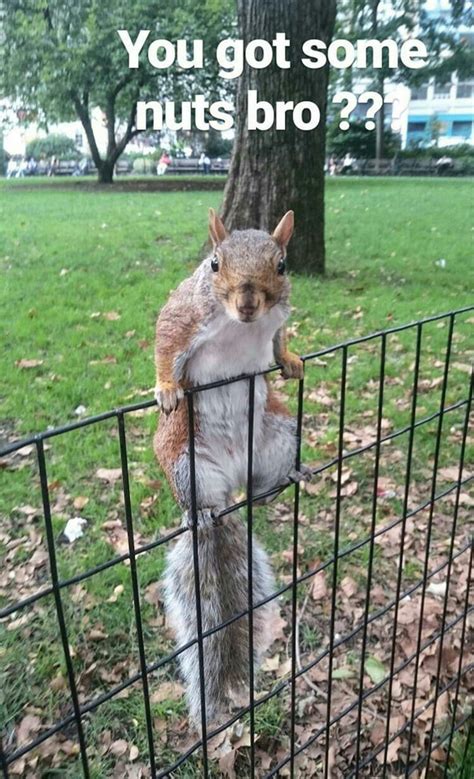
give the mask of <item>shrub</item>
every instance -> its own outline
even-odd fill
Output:
[[[26,157],[32,157],[37,160],[54,156],[60,159],[77,159],[81,157],[81,153],[77,149],[73,140],[67,136],[59,134],[50,134],[45,137],[33,139],[26,147]]]
[[[141,156],[143,157],[138,157],[133,160],[133,172],[140,175],[145,174],[151,174],[156,172],[156,161],[147,157]]]
[[[205,151],[210,158],[215,158],[219,157],[224,158],[229,158],[231,154],[233,145],[233,141],[229,139],[223,138],[222,133],[211,129],[209,132],[207,141],[205,147]]]
[[[437,159],[443,156],[447,156],[456,159],[474,160],[474,146],[464,143],[451,146],[439,147],[422,147],[420,146],[407,148],[401,151],[399,156],[404,159],[419,158],[432,158]]]

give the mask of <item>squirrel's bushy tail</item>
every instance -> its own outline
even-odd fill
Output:
[[[198,528],[199,569],[202,623],[203,632],[218,626],[242,611],[248,609],[247,529],[236,514],[223,518],[222,525]],[[233,692],[239,692],[248,684],[249,670],[248,617],[244,616],[203,639],[205,697],[206,719],[208,723],[216,723],[232,704]],[[168,619],[175,632],[178,648],[197,638],[196,605],[193,554],[193,535],[191,530],[180,537],[168,556],[165,577],[165,603]],[[200,676],[198,647],[197,643],[178,656],[185,683],[190,716],[195,727],[200,727],[201,715]],[[267,555],[254,539],[253,544],[253,602],[257,603],[271,594],[274,589],[273,578]],[[253,611],[254,660],[256,665],[269,643],[268,618],[275,607],[273,601]]]

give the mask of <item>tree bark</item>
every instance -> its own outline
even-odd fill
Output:
[[[113,182],[114,167],[115,163],[108,159],[104,159],[106,160],[101,160],[100,165],[98,168],[98,182],[102,184],[112,184]]]
[[[301,64],[303,42],[310,37],[330,43],[334,27],[336,0],[237,0],[240,34],[246,44],[253,39],[273,40],[277,32],[285,32],[291,46],[286,49],[290,69],[280,69],[273,64],[263,69],[245,68],[239,83],[236,108],[236,133],[230,170],[224,194],[222,214],[227,229],[250,227],[273,230],[283,214],[290,208],[295,212],[295,232],[288,250],[289,268],[305,273],[324,272],[325,262],[324,227],[324,173],[328,68],[310,69]],[[286,113],[286,130],[247,130],[247,92],[252,89],[257,91],[257,99],[267,101],[275,107],[276,101],[312,101],[320,108],[321,116],[318,128],[311,130],[302,130],[295,127],[290,113]]]

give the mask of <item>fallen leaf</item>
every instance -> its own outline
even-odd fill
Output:
[[[470,375],[472,371],[472,365],[465,363],[453,362],[452,367],[458,370],[466,373]]]
[[[128,750],[128,744],[126,740],[122,739],[118,739],[110,744],[109,752],[118,757],[124,755]]]
[[[290,657],[280,664],[277,670],[276,674],[277,678],[283,677],[290,673],[292,669],[292,661]]]
[[[348,468],[342,468],[341,473],[341,483],[342,485],[346,484],[349,480],[352,474],[352,469]],[[332,482],[336,483],[338,479],[338,474],[337,469],[331,476]]]
[[[354,669],[349,668],[345,667],[340,667],[342,668],[335,669],[332,674],[332,679],[343,679],[341,680],[347,679],[353,677],[355,673]]]
[[[109,321],[115,321],[120,320],[121,316],[118,312],[114,311],[109,311],[111,312],[104,312],[103,317]]]
[[[37,359],[27,359],[23,358],[16,361],[15,364],[18,368],[23,369],[28,369],[38,367],[43,364],[43,360]]]
[[[122,475],[122,468],[109,469],[111,468],[99,468],[96,472],[96,477],[103,480],[107,481],[112,484],[119,479]]]
[[[347,576],[342,579],[340,586],[341,589],[346,596],[346,597],[351,598],[358,590],[356,582],[349,576]]]
[[[116,602],[121,594],[123,594],[124,590],[124,586],[120,584],[115,587],[113,593],[107,600],[107,602],[112,603]]]
[[[109,364],[116,364],[118,359],[114,356],[112,355],[108,355],[104,357],[104,358],[92,360],[89,361],[89,365],[94,366],[94,365]]]
[[[366,659],[364,667],[366,672],[369,676],[374,684],[379,684],[385,679],[386,673],[384,665],[375,657],[370,656]]]
[[[21,721],[16,729],[16,735],[17,747],[23,746],[29,743],[34,735],[40,730],[41,725],[41,721],[39,717],[35,715],[27,714]]]
[[[236,773],[234,769],[235,760],[236,756],[236,751],[237,750],[233,749],[219,758],[219,768],[223,775],[229,779],[236,779]]]
[[[78,496],[73,500],[73,505],[75,509],[80,511],[81,510],[86,506],[89,501],[89,498],[84,496]]]
[[[444,481],[455,482],[459,480],[459,466],[450,466],[448,467],[440,468],[437,473],[440,479]],[[462,478],[464,479],[468,479],[472,477],[472,474],[464,470]]]
[[[136,745],[132,745],[130,749],[129,756],[130,763],[134,761],[138,758],[139,754],[139,750],[137,746]]]
[[[261,666],[262,670],[271,672],[275,671],[279,668],[280,662],[280,656],[277,652],[273,657],[266,657]]]
[[[173,701],[182,699],[184,692],[184,686],[178,682],[166,681],[165,682],[161,682],[158,688],[151,696],[151,702],[155,704],[165,701]]]
[[[107,639],[108,638],[108,634],[104,632],[102,628],[98,627],[94,628],[92,628],[87,635],[87,638],[94,641]]]
[[[324,571],[320,571],[314,576],[311,588],[311,595],[314,600],[321,600],[327,597],[328,593],[326,583],[326,579]]]

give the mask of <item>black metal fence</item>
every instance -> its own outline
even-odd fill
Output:
[[[299,756],[316,744],[322,744],[321,776],[340,775],[331,765],[332,730],[348,714],[355,713],[353,732],[355,752],[346,776],[375,775],[412,776],[423,767],[428,777],[434,750],[440,775],[448,776],[455,732],[468,725],[469,712],[460,704],[460,690],[473,665],[466,656],[467,622],[471,610],[467,582],[463,607],[448,620],[448,603],[453,566],[463,555],[469,558],[468,581],[472,571],[472,541],[465,537],[462,543],[457,529],[461,494],[473,475],[463,476],[468,442],[473,381],[466,378],[466,396],[447,406],[446,400],[456,322],[474,306],[351,340],[304,356],[305,368],[327,356],[340,357],[340,378],[337,450],[334,457],[313,469],[317,480],[330,468],[335,469],[335,497],[333,505],[332,554],[309,571],[298,572],[299,525],[301,486],[294,483],[292,579],[272,595],[272,599],[291,593],[290,676],[276,684],[271,691],[256,697],[253,667],[252,614],[264,602],[252,603],[252,565],[248,565],[248,609],[232,619],[248,616],[250,631],[250,687],[248,704],[212,733],[207,729],[205,690],[201,682],[202,735],[171,764],[166,765],[156,748],[149,685],[150,675],[168,664],[189,647],[198,644],[201,676],[203,672],[204,638],[224,626],[202,632],[197,527],[179,529],[142,546],[135,546],[127,451],[126,418],[128,413],[154,406],[154,400],[124,407],[7,445],[0,453],[4,457],[30,444],[36,447],[50,570],[50,583],[34,594],[1,610],[2,620],[29,608],[48,595],[53,595],[65,662],[72,709],[64,718],[42,731],[30,743],[18,747],[6,732],[0,760],[4,778],[11,775],[11,766],[52,736],[75,726],[84,777],[92,776],[84,724],[89,714],[136,682],[142,685],[148,747],[148,766],[152,777],[170,776],[193,755],[201,754],[202,775],[207,777],[211,770],[208,748],[209,740],[246,714],[250,725],[250,776],[257,775],[255,756],[255,714],[258,707],[286,689],[290,696],[289,751],[259,776],[278,776],[284,769],[294,776]],[[67,580],[59,577],[50,503],[45,446],[46,440],[107,419],[117,419],[128,551]],[[80,702],[64,611],[63,594],[66,589],[124,561],[129,561],[138,645],[139,671],[130,678],[86,702]],[[198,636],[194,640],[158,661],[146,656],[141,610],[137,558],[187,532],[193,532]],[[372,390],[377,401],[376,437],[358,448],[346,449],[345,440],[346,391],[350,350],[371,341],[379,344],[378,386]],[[298,588],[324,570],[331,578],[329,638],[326,648],[301,668],[297,663]],[[410,330],[416,335],[408,425],[387,433],[383,429],[384,394],[386,385],[387,344],[391,336]],[[346,462],[367,452],[373,454],[372,498],[366,509],[371,518],[368,537],[341,548],[340,529],[344,469]],[[381,528],[376,524],[380,457],[383,445],[404,437],[407,442],[402,510],[397,517]],[[426,416],[418,416],[419,377],[424,327],[435,322],[445,323],[447,332],[438,410]],[[363,616],[349,633],[340,636],[336,630],[336,614],[341,560],[362,547],[367,549]],[[255,376],[247,376],[196,388],[186,393],[190,420],[189,443],[194,520],[197,516],[194,480],[194,394],[235,381],[247,381],[249,390],[248,447],[248,486],[246,498],[223,511],[222,518],[239,508],[245,509],[248,526],[248,556],[252,559],[253,505],[264,496],[251,494],[253,419]],[[327,659],[325,722],[303,740],[297,737],[297,680]],[[375,543],[396,527],[400,532],[394,597],[380,609],[371,609]],[[410,507],[413,450],[416,430],[431,423],[436,427],[430,494],[420,505]],[[342,709],[333,712],[334,660],[337,650],[357,636],[361,641],[358,690]],[[433,711],[423,751],[415,750],[414,727],[421,711],[417,707],[417,683],[420,653],[434,644],[436,669],[434,694],[422,707]],[[391,619],[389,674],[368,688],[364,681],[370,627],[389,613]],[[456,479],[445,490],[438,490],[437,479],[445,417],[457,410],[464,414]],[[403,589],[403,570],[407,560],[404,540],[407,523],[423,512],[427,512],[426,534],[422,554],[422,573],[409,589]],[[401,604],[414,595],[421,595],[419,618],[414,626],[415,649],[397,666],[395,646]],[[435,506],[449,495],[453,504],[450,532],[445,538],[446,558],[430,571],[430,544],[435,523]],[[371,695],[383,688],[386,692],[382,737],[376,747],[362,744],[363,710]],[[391,720],[396,677],[413,662],[413,698],[403,727],[392,729]],[[440,626],[426,639],[423,629],[423,613],[429,583],[440,573],[446,578]],[[446,684],[440,674],[445,638],[454,629],[460,630],[455,672]],[[451,704],[442,733],[436,731],[436,710],[441,696],[450,690]],[[387,756],[391,743],[403,736],[406,747],[394,773],[390,773]],[[297,398],[297,434],[300,443],[304,420],[305,379],[300,380]],[[439,746],[443,747],[443,764],[440,769]],[[280,486],[265,496],[282,491]],[[300,445],[296,465],[300,465]]]

